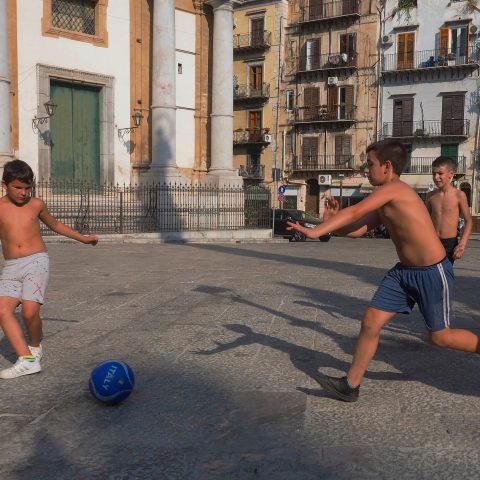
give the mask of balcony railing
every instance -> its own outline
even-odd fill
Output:
[[[359,0],[336,0],[334,1],[326,2],[319,5],[309,5],[301,9],[299,23],[324,21],[340,17],[355,16],[359,15]]]
[[[383,138],[402,138],[409,137],[422,139],[430,137],[440,137],[444,136],[465,137],[469,136],[470,121],[463,119],[446,119],[435,121],[430,120],[422,121],[403,121],[399,122],[383,123],[383,128],[379,135]]]
[[[330,109],[326,106],[303,107],[299,107],[296,112],[295,123],[331,122],[340,121],[354,121],[354,107],[348,107],[344,104],[339,105],[335,105]]]
[[[233,47],[234,51],[265,49],[270,48],[271,44],[271,32],[267,31],[263,31],[263,32],[244,34],[233,35]]]
[[[403,173],[406,174],[427,174],[431,175],[432,171],[432,164],[436,157],[412,157],[409,162]],[[460,174],[466,174],[466,156],[459,156],[457,157],[451,157],[455,163],[455,173]]]
[[[382,62],[382,73],[394,71],[428,69],[442,67],[469,67],[474,69],[479,67],[480,53],[480,48],[473,44],[472,46],[453,49],[441,49],[406,52],[402,54],[386,54]]]
[[[357,55],[355,51],[351,53],[339,53],[316,55],[310,55],[302,56],[297,59],[297,72],[304,72],[320,70],[327,70],[347,68],[357,68]]]
[[[244,130],[238,130],[233,132],[233,142],[235,145],[258,144],[269,144],[271,141],[271,136],[268,132],[271,130],[268,128],[253,129],[249,128]]]
[[[234,95],[233,100],[239,102],[244,101],[265,100],[269,98],[270,94],[270,83],[262,83],[261,87],[255,87],[251,85],[234,85]]]
[[[244,178],[251,179],[263,180],[265,177],[265,165],[252,164],[250,165],[241,165],[239,169],[239,175]]]
[[[318,155],[314,156],[310,155],[303,155],[293,159],[291,166],[292,171],[311,171],[334,170],[353,170],[354,166],[354,155]]]

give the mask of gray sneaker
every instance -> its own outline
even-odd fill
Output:
[[[36,359],[32,361],[26,360],[20,356],[12,367],[0,371],[0,379],[11,379],[26,375],[37,373],[41,371],[41,367],[40,362]]]
[[[41,343],[38,347],[28,346],[29,349],[31,353],[35,358],[37,360],[40,362],[42,360],[43,356],[43,349]]]

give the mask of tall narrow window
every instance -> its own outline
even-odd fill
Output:
[[[350,66],[356,65],[356,35],[351,33],[345,34],[340,35],[340,52],[341,60],[343,64],[347,64]]]
[[[307,40],[305,44],[305,55],[304,57],[305,65],[304,69],[308,71],[318,69],[320,65],[320,39],[313,39],[311,40]]]
[[[309,87],[304,89],[304,120],[313,120],[317,118],[319,109],[319,87]]]
[[[402,99],[395,99],[393,107],[393,121],[392,136],[395,137],[411,136],[413,132],[413,98],[404,98]]]
[[[250,111],[248,114],[248,122],[249,142],[260,142],[262,133],[261,129],[262,127],[262,111]]]
[[[249,81],[249,92],[251,97],[257,97],[261,95],[262,91],[263,71],[262,65],[250,66]]]
[[[287,90],[286,93],[286,111],[290,111],[289,112],[293,111],[295,105],[295,101],[294,91],[292,90]]]
[[[443,135],[461,135],[465,134],[464,129],[464,107],[465,99],[464,95],[444,95],[442,101],[442,124],[441,131]]]
[[[312,169],[314,170],[318,168],[318,137],[303,137],[302,150],[302,169]]]
[[[351,135],[336,135],[335,138],[335,166],[342,168],[351,168],[350,162],[351,160],[352,139]]]

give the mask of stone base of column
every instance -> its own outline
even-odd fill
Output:
[[[216,186],[221,187],[243,187],[243,177],[239,176],[237,170],[210,170],[207,175],[200,180],[200,182],[206,185]]]
[[[152,166],[148,169],[139,171],[138,174],[138,182],[141,184],[161,183],[159,184],[167,183],[172,183],[183,184],[190,183],[190,180],[188,179],[180,172],[174,167],[162,167]]]

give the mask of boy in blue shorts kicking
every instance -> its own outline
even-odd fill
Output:
[[[55,232],[86,244],[97,245],[98,238],[94,235],[83,235],[55,219],[50,213],[42,200],[30,197],[34,176],[30,166],[21,160],[14,160],[5,164],[2,181],[6,194],[0,200],[0,237],[5,264],[0,276],[0,326],[18,356],[16,363],[11,367],[0,371],[0,379],[9,379],[40,372],[43,352],[41,344],[42,334],[42,324],[39,313],[44,298],[49,276],[49,258],[40,231],[39,219]],[[13,314],[18,304],[22,304],[22,316],[28,331],[30,344],[27,344],[20,325]]]
[[[325,376],[320,381],[323,387],[342,400],[352,402],[358,400],[360,383],[377,349],[381,328],[398,313],[409,313],[417,303],[424,319],[430,341],[436,346],[470,352],[479,352],[479,337],[471,331],[450,328],[450,317],[454,276],[452,263],[446,258],[445,250],[438,236],[426,207],[417,193],[400,179],[407,158],[405,148],[401,143],[393,141],[381,141],[367,147],[367,164],[366,173],[371,184],[377,187],[372,194],[357,204],[345,209],[339,210],[338,202],[334,199],[327,200],[323,223],[311,229],[288,221],[289,228],[312,238],[317,238],[330,232],[340,236],[361,237],[368,231],[381,224],[385,225],[395,246],[400,261],[385,276],[364,315],[352,363],[346,376],[339,378]]]

